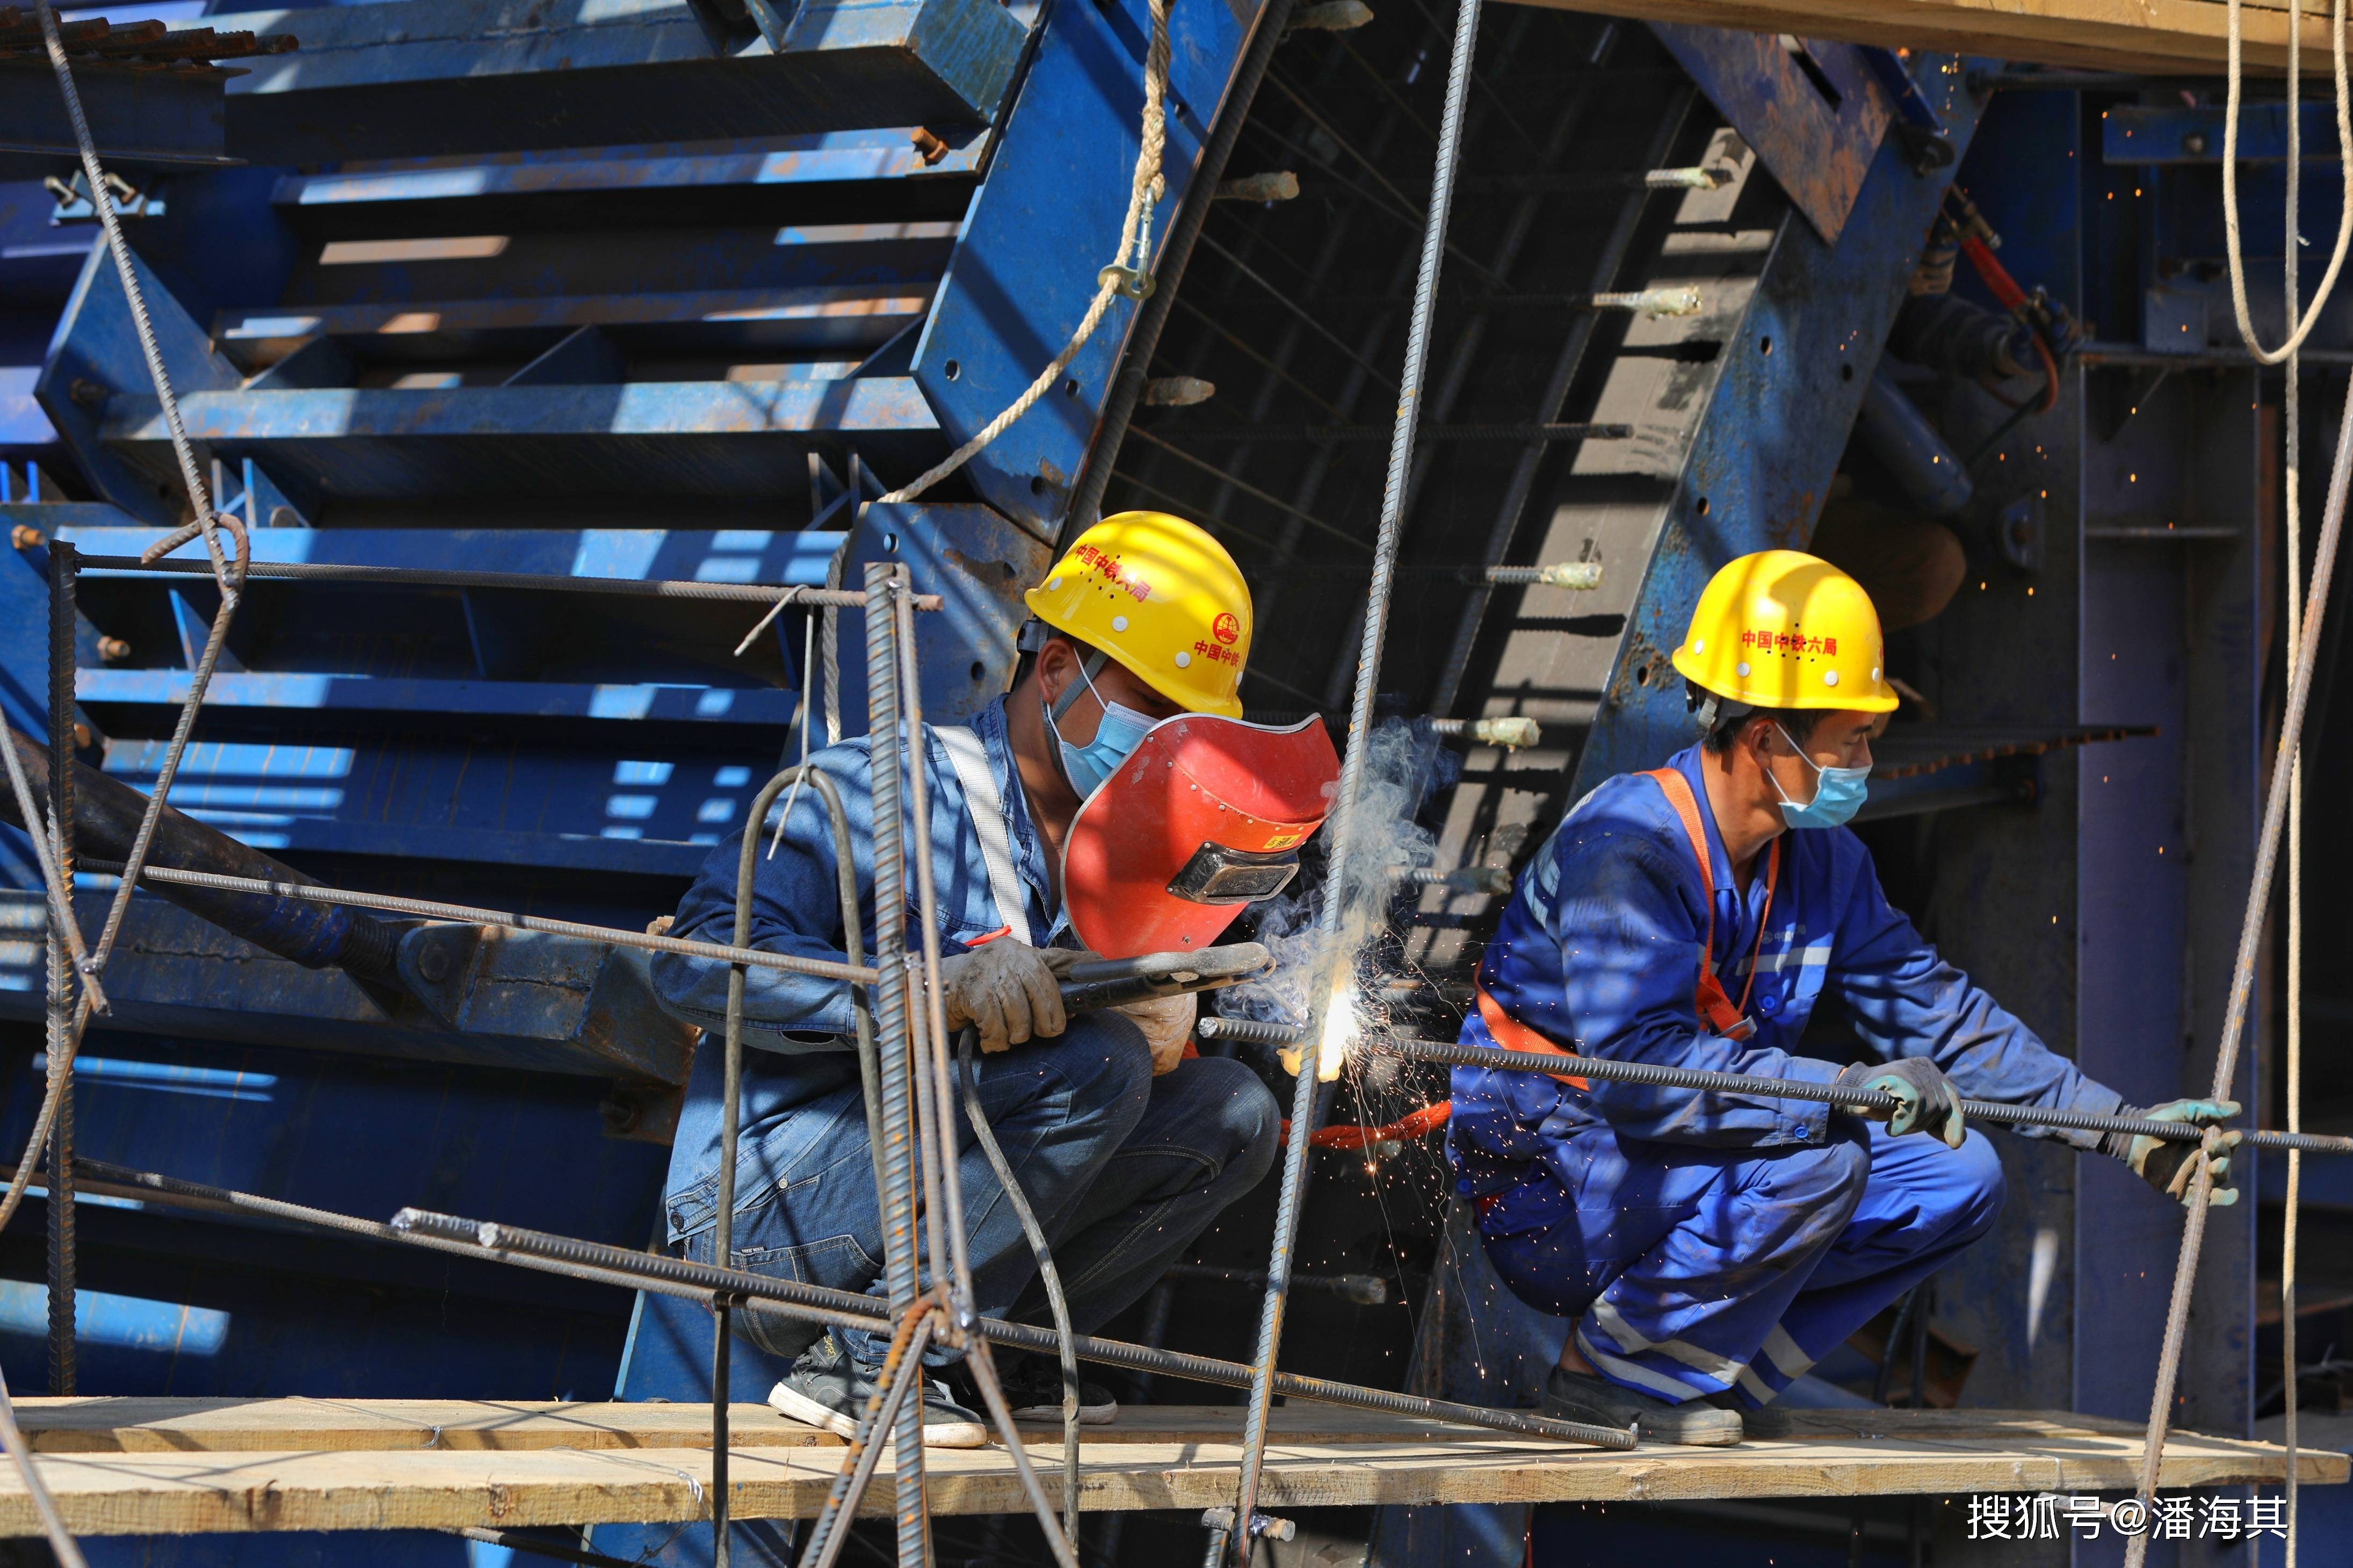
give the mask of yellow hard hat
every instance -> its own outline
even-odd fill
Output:
[[[1043,584],[1028,591],[1025,601],[1038,620],[1110,656],[1166,698],[1187,710],[1240,718],[1239,685],[1252,641],[1253,616],[1249,587],[1228,551],[1198,525],[1170,514],[1138,510],[1113,515],[1085,531],[1049,573]]]
[[[1672,653],[1672,666],[1694,684],[1719,697],[1754,707],[1790,710],[1827,709],[1874,712],[1892,711],[1899,700],[1885,679],[1883,636],[1874,605],[1855,579],[1818,556],[1776,549],[1738,557],[1716,572],[1699,598],[1683,644]]]

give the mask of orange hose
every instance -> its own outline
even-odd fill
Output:
[[[1360,1149],[1380,1142],[1414,1141],[1446,1124],[1451,1116],[1451,1100],[1429,1103],[1397,1121],[1381,1127],[1368,1129],[1358,1125],[1337,1125],[1319,1130],[1309,1136],[1310,1146],[1323,1148]],[[1288,1140],[1292,1124],[1287,1119],[1282,1123],[1283,1140]]]

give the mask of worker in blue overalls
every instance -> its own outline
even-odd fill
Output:
[[[1187,1055],[1196,1008],[1190,994],[1066,1017],[1057,979],[1081,956],[1065,914],[1063,847],[1078,812],[1159,721],[1187,711],[1241,716],[1238,688],[1251,637],[1250,594],[1228,552],[1196,524],[1166,514],[1131,511],[1087,530],[1026,598],[1032,614],[1013,687],[968,724],[924,727],[945,1022],[979,1033],[979,1100],[1052,1248],[1075,1331],[1088,1333],[1144,1293],[1222,1210],[1265,1175],[1280,1139],[1281,1111],[1264,1084],[1240,1062]],[[883,1245],[848,987],[835,981],[755,968],[746,978],[733,1265],[759,1273],[881,1294]],[[690,1259],[714,1260],[723,1053],[711,1047],[725,1019],[729,964],[666,953],[652,963],[661,1005],[708,1031],[691,1072],[665,1188],[669,1242]],[[750,946],[839,962],[846,953],[833,837],[815,790],[786,795],[773,846],[756,858]],[[830,1331],[753,1306],[735,1313],[739,1332],[769,1353],[797,1358],[768,1398],[779,1412],[849,1436],[875,1386],[886,1345],[863,1332]],[[1032,1254],[970,1127],[958,1116],[960,1168],[977,1308],[986,1315],[1042,1320]],[[812,757],[839,790],[850,830],[866,953],[875,952],[870,759],[862,736]],[[733,931],[740,838],[716,847],[681,905],[671,934],[726,943]],[[923,1381],[926,1444],[976,1447],[988,1440],[987,1424],[939,1377]],[[1006,1370],[1017,1416],[1060,1415],[1061,1379],[1052,1365],[1021,1357]],[[1081,1419],[1111,1421],[1111,1396],[1086,1384]]]
[[[1883,1123],[1807,1100],[1672,1090],[1535,1073],[1454,1068],[1450,1151],[1492,1262],[1514,1293],[1541,1310],[1576,1321],[1547,1385],[1546,1411],[1564,1418],[1638,1428],[1647,1441],[1725,1445],[1779,1426],[1761,1411],[1819,1359],[1990,1227],[2003,1198],[2002,1167],[1982,1134],[1964,1128],[1963,1098],[2114,1114],[2121,1096],[2084,1076],[1928,945],[1883,896],[1867,849],[1845,825],[1863,800],[1873,733],[1897,703],[1884,675],[1879,619],[1861,586],[1826,561],[1777,550],[1732,561],[1707,585],[1672,663],[1687,682],[1701,739],[1656,771],[1610,778],[1575,805],[1523,873],[1482,963],[1463,1043],[1883,1089],[1902,1105]],[[2104,1148],[2162,1190],[2183,1196],[2195,1145],[2128,1135],[2040,1131],[2083,1149]],[[1809,1017],[1825,994],[1838,999],[1876,1059],[1845,1067],[1797,1053]],[[2237,1113],[2232,1102],[2178,1101],[2145,1114],[2205,1125]],[[2217,1205],[2234,1201],[2225,1158],[2216,1158]]]

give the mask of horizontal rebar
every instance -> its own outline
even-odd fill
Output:
[[[770,605],[783,597],[811,607],[856,608],[865,604],[864,592],[792,584],[649,580],[311,563],[255,563],[246,568],[248,580],[323,581],[362,584],[496,588],[678,599],[730,601]],[[214,575],[210,563],[171,559],[148,562],[136,557],[85,555],[79,562],[84,572]],[[917,595],[910,600],[919,610],[940,611],[944,601],[938,595]]]
[[[1668,1088],[1819,1101],[1854,1110],[1894,1111],[1902,1102],[1894,1095],[1859,1087],[1770,1079],[1582,1056],[1544,1057],[1494,1047],[1370,1035],[1357,1043],[1363,1049],[1404,1059]],[[2174,1142],[2200,1142],[2204,1130],[2193,1124],[2151,1119],[1963,1100],[1964,1117],[1996,1124],[2147,1135]],[[1305,1044],[1309,1032],[1303,1027],[1248,1019],[1213,1016],[1198,1019],[1196,1030],[1202,1037],[1282,1046]],[[2242,1129],[2245,1144],[2333,1154],[2353,1153],[2353,1138]]]
[[[1365,444],[1388,441],[1391,433],[1388,426],[1356,424],[1270,424],[1222,426],[1167,424],[1155,426],[1155,430],[1172,437],[1243,443],[1320,443]],[[1545,443],[1590,439],[1616,440],[1631,438],[1634,426],[1624,423],[1548,423],[1541,424],[1443,424],[1420,426],[1416,433],[1417,443],[1506,442]]]
[[[878,1311],[880,1299],[575,1238],[410,1208],[395,1216],[394,1228],[497,1249],[507,1261],[518,1254],[616,1270],[733,1296],[779,1302],[794,1313]],[[1278,1372],[1273,1376],[1274,1390],[1285,1396],[1481,1426],[1526,1436],[1569,1440],[1619,1450],[1634,1447],[1633,1432],[1550,1419],[1525,1411],[1492,1409]],[[1081,1335],[1072,1338],[1080,1359],[1223,1386],[1248,1387],[1253,1372],[1242,1363]],[[1042,1354],[1059,1354],[1060,1339],[1050,1330],[984,1318],[977,1327],[989,1341]]]
[[[1536,1058],[1524,1052],[1450,1043],[1369,1037],[1359,1043],[1371,1051],[1405,1059],[1669,1088],[1820,1101],[1852,1110],[1893,1112],[1904,1103],[1894,1095],[1857,1087],[1755,1077],[1588,1057]],[[2153,1119],[1963,1100],[1960,1103],[1966,1118],[2002,1125],[2128,1133],[2185,1142],[2201,1142],[2205,1131],[2197,1125]],[[2353,1138],[2242,1129],[2244,1143],[2321,1153],[2353,1153]],[[1293,1029],[1282,1043],[1301,1043],[1306,1031]]]
[[[142,869],[142,881],[297,898],[322,903],[380,910],[430,918],[582,938],[654,952],[674,953],[849,982],[871,984],[879,976],[872,967],[796,956],[437,901],[264,879],[149,866]],[[92,873],[121,874],[122,863],[84,858],[79,868]]]

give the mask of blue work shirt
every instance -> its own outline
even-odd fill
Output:
[[[743,1037],[746,1046],[741,1114],[747,1128],[855,1078],[855,1025],[849,985],[839,980],[754,967],[746,972]],[[773,855],[765,842],[756,850],[748,947],[842,963],[847,953],[834,837],[824,802],[813,788],[780,796],[766,823],[746,826],[772,837],[786,800],[792,805]],[[927,727],[923,743],[931,816],[931,845],[943,954],[959,952],[1008,923],[999,912],[961,783],[942,743]],[[1014,868],[1025,889],[1028,924],[1040,945],[1067,945],[1067,923],[1049,903],[1046,850],[1030,819],[1015,768],[1001,698],[973,719],[997,785]],[[876,949],[870,738],[857,737],[815,753],[809,760],[836,784],[843,803],[857,883],[863,956],[870,963]],[[661,952],[650,963],[657,998],[666,1010],[708,1030],[714,1046],[724,1031],[730,964],[704,958]],[[741,832],[712,849],[678,908],[671,936],[732,944]],[[673,1194],[717,1165],[722,1110],[717,1097],[688,1095],[674,1142],[670,1187]],[[910,951],[920,950],[914,865],[909,859],[902,915]],[[708,1222],[708,1214],[674,1210],[670,1216],[673,1239]],[[916,845],[910,799],[902,789],[907,845]]]
[[[1968,1099],[2113,1113],[2121,1097],[2081,1073],[1939,955],[1883,898],[1867,849],[1850,829],[1804,829],[1783,834],[1778,882],[1767,912],[1764,852],[1746,887],[1736,888],[1702,777],[1702,750],[1694,745],[1670,760],[1690,783],[1707,834],[1714,885],[1705,887],[1683,825],[1656,780],[1632,773],[1609,779],[1576,805],[1519,879],[1480,971],[1481,984],[1506,1014],[1563,1047],[1591,1057],[1826,1084],[1839,1075],[1841,1064],[1795,1053],[1810,1015],[1826,990],[1842,1000],[1862,1041],[1883,1057],[1929,1057]],[[1600,1121],[1625,1138],[1718,1149],[1822,1144],[1831,1110],[1825,1103],[1593,1081],[1584,1091],[1546,1076],[1455,1067],[1449,1146],[1463,1191],[1476,1197],[1514,1186],[1530,1162],[1546,1165],[1573,1191],[1567,1141]],[[1701,1021],[1694,1002],[1710,900],[1714,906],[1713,966],[1736,1005],[1756,968],[1745,1011],[1756,1028],[1746,1041],[1719,1036]],[[1463,1044],[1498,1045],[1476,1009],[1460,1033]],[[2102,1135],[2036,1130],[2090,1148]]]

